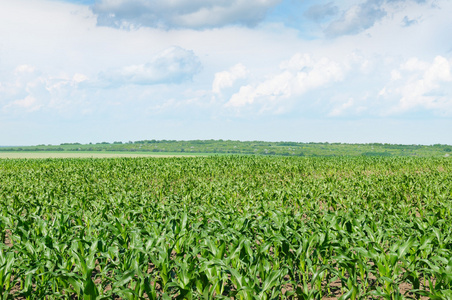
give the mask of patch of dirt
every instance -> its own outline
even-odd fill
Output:
[[[11,238],[10,238],[12,235],[11,231],[8,229],[6,229],[5,232],[5,240],[4,244],[7,246],[11,248],[13,246]]]

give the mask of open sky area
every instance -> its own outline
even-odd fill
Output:
[[[172,140],[215,139],[314,142],[425,144],[452,144],[452,0],[442,0],[134,0],[0,0],[0,145],[29,145],[71,142],[132,141],[146,139],[168,139]]]

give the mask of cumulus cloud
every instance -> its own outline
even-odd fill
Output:
[[[232,24],[237,24],[249,26],[253,26],[263,20],[269,10],[281,2],[281,0],[238,0],[234,1],[226,0],[219,0],[215,1],[209,0],[176,0],[172,1],[160,0],[101,0],[92,6],[92,10],[97,16],[99,25],[121,28],[131,28],[143,26],[169,29],[174,28],[185,28],[200,29],[216,27],[220,27]]]
[[[144,64],[127,66],[111,72],[101,74],[100,77],[116,85],[127,84],[131,84],[148,85],[166,83],[180,83],[184,81],[189,80],[197,73],[201,70],[201,63],[199,59],[194,53],[193,51],[174,46],[167,49],[161,52],[153,58],[152,58],[150,62]]]
[[[25,109],[25,110],[30,112],[38,110],[42,107],[42,104],[38,103],[37,99],[31,95],[27,95],[25,98],[21,99],[15,100],[5,106],[4,109],[14,108],[15,107]]]
[[[200,71],[201,64],[197,56],[191,51],[176,47],[171,47],[155,55],[149,62],[141,65],[128,66],[109,72],[94,74],[91,77],[81,72],[52,74],[43,71],[31,65],[20,65],[11,70],[9,74],[3,77],[7,79],[0,82],[0,111],[4,113],[43,112],[53,111],[61,115],[73,115],[76,110],[80,115],[99,105],[90,100],[94,91],[98,94],[106,95],[110,93],[120,93],[117,89],[111,92],[109,87],[116,87],[120,90],[124,86],[123,92],[129,88],[137,90],[132,85],[147,85],[180,83],[191,79],[193,75]],[[143,93],[147,87],[145,86],[136,93]],[[167,87],[164,89],[172,89]]]
[[[232,87],[238,79],[243,79],[247,77],[248,71],[245,66],[239,63],[232,67],[227,71],[219,72],[215,74],[214,79],[212,86],[212,92],[215,94],[220,94],[223,89]]]
[[[414,58],[410,59],[401,65],[398,70],[393,70],[391,74],[397,74],[395,82],[387,85],[384,90],[381,96],[398,99],[397,105],[390,110],[390,113],[399,113],[418,108],[429,109],[444,114],[448,114],[452,113],[452,88],[450,83],[452,82],[452,61],[442,56],[438,56],[431,62],[427,62]]]
[[[43,73],[32,65],[19,65],[13,70],[9,80],[5,81],[0,84],[0,107],[3,112],[31,112],[38,111],[45,108],[51,108],[59,110],[64,109],[68,109],[73,104],[77,104],[81,97],[79,90],[80,85],[90,79],[85,75],[80,73],[76,73],[72,76],[52,76]]]
[[[0,85],[0,102],[4,111],[15,107],[31,111],[37,110],[43,105],[40,105],[33,94],[42,84],[42,78],[40,73],[33,65],[18,65],[12,72],[10,77]]]
[[[279,105],[284,100],[299,96],[310,90],[315,89],[328,83],[334,81],[339,81],[343,79],[344,72],[346,68],[338,63],[325,57],[316,59],[307,54],[298,53],[289,60],[281,63],[280,66],[281,72],[261,82],[254,84],[249,84],[241,87],[239,91],[232,96],[225,106],[239,108],[248,105],[257,104],[262,106],[261,111],[271,110],[277,113],[284,109]],[[273,110],[278,106],[280,110]]]
[[[411,71],[422,71],[427,70],[430,64],[428,62],[422,61],[419,59],[415,57],[409,59],[400,66],[401,71],[402,70]]]
[[[35,67],[28,65],[21,65],[15,68],[14,72],[15,75],[26,73],[34,73],[35,71]]]

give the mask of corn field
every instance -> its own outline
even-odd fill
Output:
[[[300,299],[452,299],[452,158],[305,158],[287,157],[213,156],[192,158],[149,158],[0,160],[0,299]]]

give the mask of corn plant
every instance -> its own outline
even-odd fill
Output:
[[[392,300],[426,297],[433,299],[451,299],[452,281],[452,160],[445,158],[396,158],[346,157],[319,158],[232,156],[214,156],[190,158],[41,159],[33,160],[0,160],[0,298],[5,299],[222,299],[320,299],[324,298],[353,299],[379,298]]]

